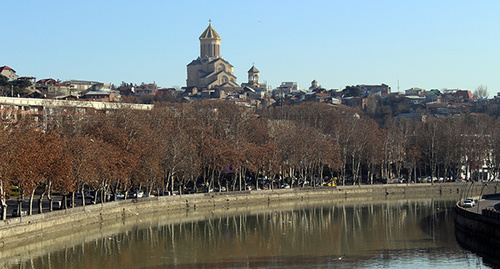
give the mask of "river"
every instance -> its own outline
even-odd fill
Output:
[[[246,211],[208,214],[201,218],[189,218],[189,210],[185,212],[186,222],[165,221],[159,214],[138,217],[133,225],[124,226],[111,233],[101,228],[101,236],[89,239],[82,236],[81,241],[73,240],[58,245],[58,249],[42,252],[19,254],[16,264],[10,264],[10,268],[487,268],[491,267],[481,257],[461,247],[455,239],[454,226],[454,200],[438,199],[402,199],[404,200],[362,201],[351,202],[344,200],[308,203],[297,203]]]

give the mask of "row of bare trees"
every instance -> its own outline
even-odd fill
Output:
[[[337,108],[324,104],[315,103],[271,108],[259,111],[229,103],[210,100],[186,104],[159,103],[151,110],[118,109],[84,114],[75,109],[64,107],[52,107],[49,114],[19,117],[0,130],[0,198],[4,219],[11,185],[19,186],[24,196],[30,198],[30,215],[36,190],[41,191],[40,200],[45,196],[51,201],[53,192],[65,194],[95,190],[94,200],[104,201],[108,193],[116,193],[132,189],[143,189],[146,193],[181,190],[189,186],[209,189],[226,187],[230,190],[244,190],[249,178],[253,178],[252,184],[258,184],[257,177],[270,178],[270,188],[285,183],[295,186],[309,182],[313,187],[335,177],[340,179],[338,184],[345,184],[348,180],[351,184],[372,183],[381,179],[386,180],[397,177],[416,178],[422,176],[457,178],[467,170],[487,165],[493,178],[497,176],[500,158],[500,125],[498,119],[480,115],[468,115],[440,119],[429,118],[424,121],[397,119],[388,120],[385,126],[380,126],[360,111],[347,108]]]
[[[339,109],[316,103],[310,103],[291,107],[279,107],[263,111],[262,115],[268,119],[277,120],[282,120],[299,123],[319,131],[323,136],[331,139],[335,142],[340,158],[337,173],[343,180],[348,179],[356,183],[364,182],[373,183],[375,179],[383,179],[386,183],[388,179],[405,177],[415,181],[418,177],[443,178],[454,179],[465,177],[477,180],[498,178],[500,165],[500,121],[487,115],[477,114],[457,115],[443,118],[423,117],[419,120],[400,118],[394,118],[387,120],[383,126],[376,125],[375,121],[358,111],[348,108]]]

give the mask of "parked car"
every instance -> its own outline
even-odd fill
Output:
[[[475,200],[472,198],[466,198],[463,203],[462,206],[468,208],[474,207],[475,205]]]
[[[20,195],[21,190],[20,189],[18,186],[11,186],[10,196],[11,194],[11,196],[15,196]]]
[[[62,201],[53,201],[52,204],[53,209],[56,210],[62,209],[63,207]]]
[[[127,194],[127,198],[142,198],[144,196],[144,192],[140,190],[136,191],[128,191]]]
[[[196,193],[196,189],[194,188],[190,189],[185,190],[185,192],[183,193],[188,194],[195,194]]]
[[[87,193],[84,193],[84,197],[89,199],[93,199],[95,197]],[[81,199],[82,197],[82,196],[81,192],[76,192],[75,195],[75,197]]]
[[[281,184],[281,188],[289,189],[290,187],[290,185],[286,183],[282,185]]]
[[[12,217],[16,217],[25,216],[27,215],[27,211],[23,211],[19,212],[20,211],[16,209],[16,211],[15,209],[12,213]]]

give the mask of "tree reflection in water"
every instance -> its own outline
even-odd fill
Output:
[[[146,228],[135,227],[131,229],[85,243],[77,244],[40,257],[20,262],[20,268],[155,268],[168,266],[205,268],[298,267],[398,267],[439,266],[448,265],[452,267],[475,264],[478,257],[460,248],[454,238],[453,213],[454,200],[401,200],[351,204],[341,201],[312,205],[296,205],[289,209],[273,209],[264,213],[211,215],[202,220],[165,224],[153,217]]]

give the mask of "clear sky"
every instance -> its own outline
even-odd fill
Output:
[[[92,80],[119,84],[123,81],[135,84],[156,82],[160,87],[181,87],[186,85],[186,65],[199,56],[199,38],[211,18],[214,29],[222,36],[221,55],[232,64],[239,83],[247,82],[247,73],[253,62],[260,71],[260,80],[275,88],[285,81],[294,81],[306,89],[315,78],[324,88],[343,88],[347,85],[385,83],[392,87],[393,91],[404,90],[413,87],[428,89],[456,88],[474,90],[480,85],[487,85],[490,98],[500,91],[500,1],[443,0],[393,1],[358,0],[346,1],[289,1],[272,0],[232,1],[100,0],[73,1],[69,0],[1,0],[0,17],[3,23],[0,29],[0,66],[6,65],[15,69],[18,75],[43,78]]]

